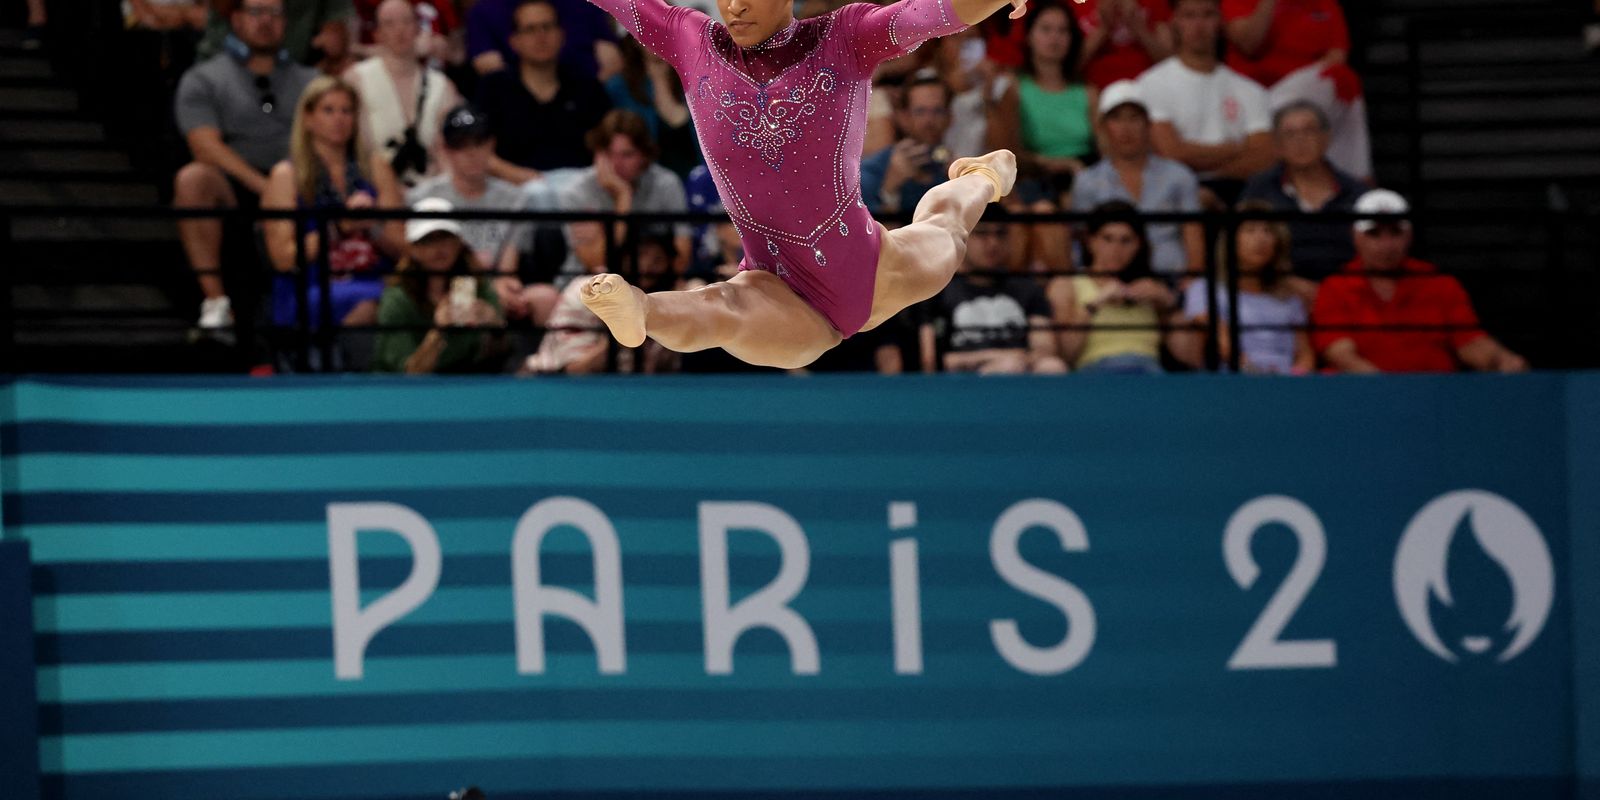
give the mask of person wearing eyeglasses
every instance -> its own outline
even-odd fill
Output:
[[[194,159],[174,175],[174,206],[188,209],[256,208],[267,183],[267,176],[273,165],[287,156],[297,100],[317,73],[288,59],[282,49],[285,30],[284,0],[242,0],[230,18],[232,29],[225,51],[192,67],[182,77],[175,98],[175,117]],[[223,222],[216,218],[194,218],[178,222],[180,239],[191,267],[196,271],[202,297],[197,333],[227,341],[233,336],[234,311],[222,273]],[[250,282],[238,281],[240,289]]]
[[[333,55],[336,62],[352,55],[350,46],[359,26],[352,0],[281,0],[284,31],[281,45],[292,61],[313,66]],[[242,6],[250,4],[253,0],[208,0],[211,10],[201,42],[197,46],[197,57],[204,59],[225,51],[233,14]],[[339,74],[337,70],[327,74]]]
[[[895,124],[903,136],[899,141],[862,159],[862,196],[870,211],[892,213],[915,208],[927,191],[947,180],[946,173],[953,155],[941,144],[949,126],[951,92],[935,72],[930,70],[917,72],[901,90],[895,113]]]

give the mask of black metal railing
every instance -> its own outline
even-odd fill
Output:
[[[621,215],[597,212],[466,211],[419,213],[407,209],[197,210],[150,207],[0,207],[0,268],[5,284],[4,328],[0,346],[5,372],[21,372],[16,339],[18,319],[12,288],[20,282],[11,225],[18,219],[171,220],[214,217],[251,226],[265,220],[290,220],[300,232],[317,231],[320,241],[327,242],[329,226],[337,220],[354,219],[377,221],[440,218],[467,222],[501,220],[550,225],[583,221],[626,224],[602,224],[607,268],[633,278],[626,268],[640,244],[640,228],[669,223],[707,224],[726,220],[725,215],[686,213]],[[1582,337],[1597,338],[1597,318],[1571,313],[1573,291],[1593,283],[1600,268],[1600,251],[1594,250],[1600,215],[1590,211],[1556,208],[1438,212],[1414,211],[1405,217],[1424,230],[1430,221],[1514,223],[1543,231],[1547,253],[1542,270],[1475,271],[1470,277],[1479,285],[1508,286],[1514,283],[1542,283],[1548,313],[1531,315],[1523,338],[1540,338],[1546,344],[1535,364],[1544,367],[1594,366],[1568,346]],[[1240,368],[1242,332],[1283,327],[1227,324],[1218,298],[1225,298],[1228,309],[1239,309],[1239,270],[1234,268],[1237,227],[1246,220],[1348,224],[1358,219],[1401,219],[1341,212],[1322,213],[1242,211],[1207,213],[1146,213],[1135,217],[1147,224],[1198,222],[1204,226],[1207,242],[1221,242],[1221,247],[1206,246],[1204,268],[1179,277],[1205,281],[1208,311],[1203,327],[1205,369]],[[382,331],[381,325],[342,328],[333,317],[328,247],[321,247],[314,259],[307,254],[303,236],[296,236],[293,278],[298,301],[294,323],[286,332],[297,350],[292,353],[294,368],[310,372],[330,369],[341,330]],[[995,205],[984,219],[1010,224],[1083,223],[1090,213],[1010,214]],[[1574,260],[1568,252],[1574,230],[1586,235],[1590,251]],[[1004,274],[1046,277],[1078,273],[1075,269]],[[312,319],[311,291],[313,279],[322,298],[317,319]],[[1105,328],[1101,326],[1052,324],[1052,330]],[[907,215],[879,217],[887,223],[907,222]],[[544,328],[527,324],[519,329],[536,336]],[[1162,323],[1156,327],[1171,331],[1174,325]]]

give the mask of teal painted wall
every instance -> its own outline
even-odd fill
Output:
[[[1377,797],[1571,797],[1578,775],[1595,778],[1596,589],[1595,532],[1594,479],[1596,378],[1531,375],[1339,380],[998,380],[762,379],[535,381],[20,380],[6,431],[5,534],[31,543],[43,790],[46,797],[427,797],[476,782],[498,799],[553,792],[960,793],[1055,796],[1065,786],[1109,797],[1261,797],[1355,790]],[[550,497],[595,510],[616,533],[623,669],[604,672],[585,628],[558,616],[544,622],[545,671],[519,671],[512,541],[522,515]],[[437,587],[365,646],[359,680],[336,674],[329,507],[380,503],[412,511],[439,547]],[[794,571],[789,638],[762,626],[736,637],[728,675],[708,655],[706,573],[725,569],[734,602]],[[412,574],[413,552],[401,536],[372,529],[355,536],[362,607],[369,609]],[[591,541],[568,524],[543,538],[540,581],[594,597]],[[735,511],[725,559],[705,558],[706,522]],[[785,554],[771,532],[788,518],[799,531]]]

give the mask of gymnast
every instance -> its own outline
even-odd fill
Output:
[[[581,287],[580,296],[623,346],[636,347],[648,336],[670,350],[687,353],[718,346],[749,364],[785,368],[802,368],[853,333],[875,327],[907,307],[941,292],[963,260],[967,239],[987,205],[1011,191],[1017,167],[1013,153],[1003,150],[951,163],[948,182],[929,190],[914,212],[912,224],[889,232],[871,218],[860,198],[860,169],[871,77],[878,63],[910,52],[925,40],[959,32],[1009,4],[1012,18],[1023,16],[1027,0],[905,0],[884,6],[856,2],[814,19],[794,20],[792,0],[717,0],[722,25],[699,11],[658,0],[591,0],[677,71],[710,172],[743,244],[745,257],[735,278],[690,291],[643,292],[615,274],[596,275]]]

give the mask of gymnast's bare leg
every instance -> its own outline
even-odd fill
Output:
[[[647,336],[671,350],[688,353],[718,346],[750,364],[792,369],[806,366],[842,340],[838,331],[776,276],[764,271],[745,271],[728,281],[689,291],[644,293],[614,273],[595,276],[582,289],[583,300],[625,347],[639,346]],[[977,158],[957,160],[950,168],[951,180],[928,191],[914,213],[912,225],[887,233],[880,250],[871,312],[864,329],[871,329],[910,305],[934,296],[948,283],[964,258],[967,239],[988,203],[1009,193],[1015,179],[1015,156],[1003,149]]]

